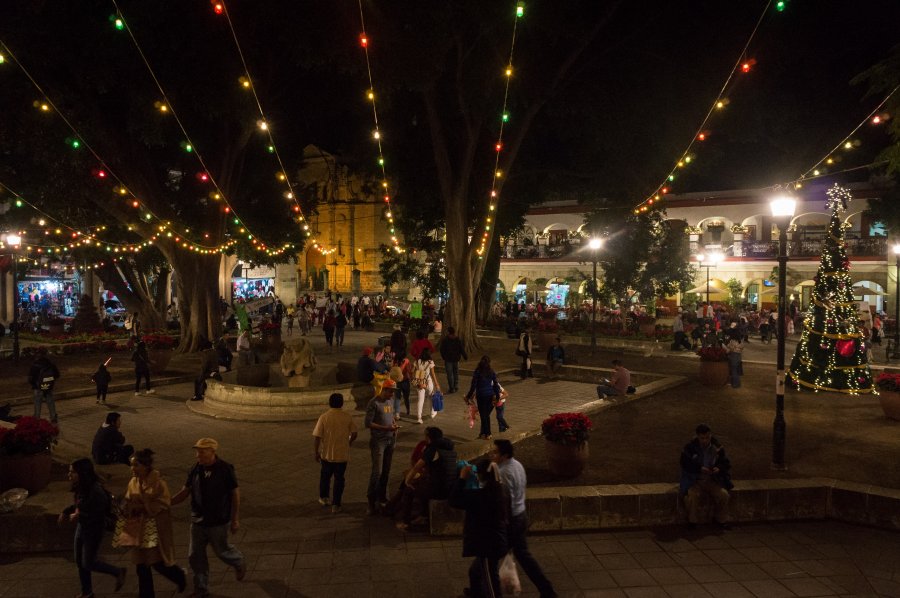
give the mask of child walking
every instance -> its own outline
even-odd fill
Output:
[[[107,369],[107,365],[112,358],[101,364],[100,364],[96,372],[92,375],[91,380],[96,384],[96,404],[106,404],[108,386],[111,380],[111,375]]]

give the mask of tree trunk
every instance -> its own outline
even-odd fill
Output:
[[[142,333],[165,330],[165,323],[163,315],[157,310],[148,286],[142,276],[136,273],[129,263],[125,261],[116,263],[107,263],[96,271],[106,288],[114,293],[129,314],[138,313]]]
[[[208,340],[214,340],[220,336],[222,327],[222,316],[220,308],[218,291],[220,258],[218,254],[203,255],[183,253],[176,252],[172,255],[168,256],[178,274],[176,278],[176,292],[180,318],[180,343],[177,350],[183,353],[197,351],[202,337]]]
[[[487,321],[490,316],[490,310],[496,300],[496,289],[500,266],[501,249],[500,245],[499,236],[495,235],[488,249],[484,267],[484,272],[476,292],[476,321],[482,323]]]

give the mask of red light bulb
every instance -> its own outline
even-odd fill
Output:
[[[101,179],[106,178],[107,175],[105,171],[101,169],[96,171],[96,176]]]
[[[360,33],[360,46],[364,48],[366,48],[368,44],[368,39],[366,34],[362,33],[361,35]]]
[[[503,147],[501,142],[497,142],[495,146],[495,150],[499,152],[500,151],[502,150],[502,146]]]
[[[214,3],[213,8],[214,8],[214,12],[219,15],[223,14],[224,10],[224,8],[223,4],[216,2],[218,3]]]
[[[706,134],[704,133],[700,133],[697,138],[700,141],[704,141],[706,138]]]

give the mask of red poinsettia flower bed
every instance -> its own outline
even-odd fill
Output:
[[[724,347],[718,346],[710,346],[699,349],[696,354],[699,355],[701,361],[712,362],[723,362],[728,360],[728,352]]]
[[[541,428],[543,436],[548,440],[562,445],[578,445],[588,440],[592,424],[591,420],[582,413],[559,413],[552,415],[543,421]]]
[[[878,375],[875,381],[878,389],[885,391],[900,391],[900,374],[894,374],[885,372]]]
[[[59,428],[55,425],[46,420],[29,416],[22,416],[17,421],[14,429],[0,428],[0,454],[11,455],[26,454],[35,454],[49,449],[51,444],[55,443],[59,433]]]

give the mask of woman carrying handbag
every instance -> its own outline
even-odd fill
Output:
[[[186,572],[175,564],[173,531],[170,511],[171,497],[169,490],[159,471],[153,468],[153,450],[143,449],[136,452],[131,461],[133,476],[126,489],[124,511],[126,518],[125,528],[139,529],[131,544],[131,558],[136,567],[139,584],[139,598],[155,598],[151,567],[176,585],[179,592],[183,592],[187,583]],[[117,526],[118,545],[129,545],[121,541],[122,537],[129,534],[120,534]],[[139,528],[133,524],[140,520]]]
[[[413,365],[413,382],[417,390],[417,424],[423,424],[422,413],[426,396],[431,396],[435,390],[440,390],[440,386],[435,374],[435,366],[434,362],[431,358],[431,353],[429,349],[423,348],[418,358]],[[438,412],[432,407],[431,414],[431,418],[434,418]]]

